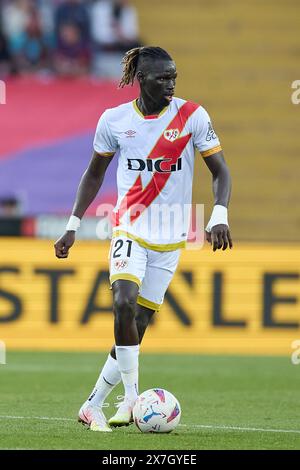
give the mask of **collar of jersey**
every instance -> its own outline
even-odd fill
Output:
[[[160,117],[167,111],[169,106],[164,107],[160,113],[155,115],[150,115],[144,116],[140,110],[139,109],[137,105],[137,99],[136,99],[131,103],[133,103],[133,107],[135,111],[136,111],[139,116],[146,120],[150,120],[159,118]]]

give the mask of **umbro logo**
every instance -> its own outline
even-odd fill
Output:
[[[134,137],[136,133],[136,131],[132,130],[128,130],[123,133],[127,136],[125,137]]]

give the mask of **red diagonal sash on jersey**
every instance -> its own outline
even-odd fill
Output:
[[[131,211],[130,220],[133,223],[145,209],[149,206],[162,190],[171,175],[171,172],[155,172],[149,183],[143,189],[141,175],[138,176],[137,179],[122,200],[116,215],[116,225],[119,225],[120,219],[129,208]],[[178,129],[180,135],[188,119],[200,105],[187,101],[182,105],[177,114],[172,120],[163,132],[150,153],[147,158],[155,159],[160,158],[168,158],[168,165],[176,163],[190,139],[191,134],[178,138],[172,142],[168,141],[164,136],[165,131],[173,129]],[[132,210],[138,204],[138,210]]]

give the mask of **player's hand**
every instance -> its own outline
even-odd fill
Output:
[[[206,231],[206,238],[208,242],[212,245],[214,252],[218,249],[226,250],[229,245],[230,250],[233,246],[233,245],[230,233],[229,228],[226,224],[221,224],[213,226],[210,233]]]
[[[56,257],[61,258],[67,258],[69,253],[69,249],[71,248],[75,241],[75,231],[66,231],[64,235],[59,238],[54,244]]]

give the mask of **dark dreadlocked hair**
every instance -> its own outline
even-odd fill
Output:
[[[119,84],[119,88],[123,88],[125,86],[130,84],[133,85],[134,80],[136,73],[139,60],[144,58],[157,59],[173,60],[169,54],[163,49],[159,47],[152,47],[137,47],[127,51],[121,62],[123,66],[123,75]]]

